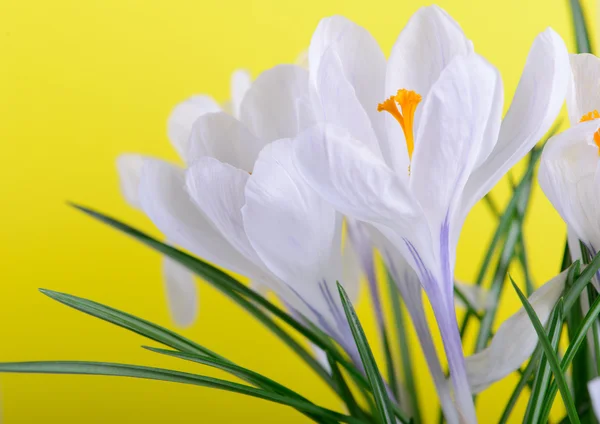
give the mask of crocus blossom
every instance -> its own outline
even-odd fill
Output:
[[[311,91],[319,125],[301,133],[295,141],[295,160],[301,172],[311,186],[342,213],[371,224],[384,234],[415,270],[435,312],[447,357],[460,421],[476,422],[455,313],[453,295],[453,276],[456,246],[462,225],[471,207],[521,158],[527,153],[549,128],[559,111],[566,93],[569,76],[567,51],[561,38],[549,28],[535,39],[510,108],[502,122],[503,86],[498,70],[473,51],[473,47],[456,22],[437,6],[419,9],[401,33],[387,62],[378,45],[366,30],[341,17],[323,19],[315,32],[309,50]]]
[[[600,76],[600,59],[590,54],[579,54],[570,56],[572,77],[567,96],[567,106],[571,127],[550,139],[547,143],[542,154],[538,180],[543,191],[568,226],[570,239],[582,241],[593,254],[597,253],[600,245],[599,182],[600,175],[598,171],[600,151],[600,90],[596,81]]]
[[[245,70],[236,70],[231,76],[231,100],[224,105],[220,105],[211,97],[207,95],[195,95],[176,106],[168,119],[167,130],[168,138],[184,162],[187,158],[188,142],[192,126],[196,119],[205,114],[229,109],[234,116],[239,116],[241,101],[251,85],[250,75]],[[188,270],[166,256],[163,260],[162,270],[169,309],[173,319],[177,324],[184,327],[192,324],[197,315],[198,303],[198,295],[193,276]],[[126,201],[134,208],[141,208],[139,197],[139,182],[145,156],[138,154],[122,154],[117,160],[117,169],[119,174],[121,190]]]
[[[137,196],[135,203],[143,210],[172,243],[224,268],[245,276],[274,291],[291,312],[311,321],[340,342],[352,355],[356,352],[337,292],[336,281],[342,282],[353,298],[358,288],[358,273],[350,271],[346,261],[353,254],[351,249],[342,247],[342,216],[310,188],[298,173],[292,159],[292,141],[288,139],[315,122],[308,95],[308,71],[298,66],[280,65],[263,73],[244,91],[243,98],[237,107],[234,96],[233,114],[211,109],[192,120],[199,105],[217,107],[203,97],[196,97],[175,108],[169,123],[169,135],[186,162],[186,169],[157,159],[148,158],[129,160],[131,166],[122,168],[124,193],[134,192]],[[168,276],[185,277],[180,273],[168,272]],[[175,297],[181,293],[173,290]]]

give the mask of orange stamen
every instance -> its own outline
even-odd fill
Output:
[[[412,156],[414,149],[414,117],[417,106],[423,97],[411,90],[402,89],[397,91],[396,95],[390,97],[378,105],[378,111],[385,111],[391,114],[399,123],[403,131],[405,136],[409,160],[412,160]],[[397,105],[400,105],[401,113],[397,106]]]
[[[592,111],[585,114],[581,117],[580,122],[592,121],[593,120],[598,119],[600,118],[600,114],[597,109]]]

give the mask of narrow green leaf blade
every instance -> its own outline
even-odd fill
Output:
[[[294,407],[308,413],[317,415],[327,420],[337,420],[341,422],[358,424],[363,422],[352,417],[332,411],[298,399],[284,396],[241,384],[215,378],[166,369],[124,364],[96,362],[61,361],[49,361],[47,362],[30,362],[0,363],[0,372],[25,373],[94,375],[129,377],[187,384],[212,388],[237,393],[270,401]]]
[[[86,207],[72,203],[71,206],[91,217],[130,236],[181,264],[202,278],[235,302],[276,333],[287,344],[297,353],[325,380],[330,380],[328,375],[316,361],[308,354],[268,316],[258,305],[284,322],[319,347],[332,355],[339,364],[347,370],[355,382],[365,388],[369,384],[356,368],[335,347],[327,335],[314,327],[308,327],[299,322],[286,312],[265,298],[226,273],[208,263],[164,243],[126,224],[106,215]]]
[[[551,381],[552,371],[548,359],[544,356],[539,364],[536,376],[533,385],[525,416],[524,422],[541,422],[540,417],[543,411],[544,399]],[[562,313],[562,305],[558,305],[554,310],[550,318],[548,326],[548,335],[553,351],[556,352],[562,329],[563,322]]]
[[[364,367],[371,386],[373,395],[376,401],[381,419],[384,424],[395,424],[395,418],[394,414],[384,381],[380,373],[362,327],[351,303],[343,287],[338,282],[338,288],[348,323],[350,327]]]
[[[579,419],[577,413],[569,388],[567,384],[557,356],[547,335],[544,328],[528,300],[518,287],[511,276],[511,282],[521,301],[538,335],[542,348],[554,375],[554,378],[561,393],[566,410],[573,424],[579,424]]]

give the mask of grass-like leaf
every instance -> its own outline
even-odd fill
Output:
[[[565,373],[575,358],[579,350],[586,340],[587,334],[597,320],[600,315],[600,297],[598,297],[590,307],[590,309],[581,322],[580,325],[571,338],[570,343],[561,361],[561,368]],[[548,390],[547,403],[545,406],[543,418],[548,416],[555,396],[557,391],[557,387],[555,382],[553,382]]]
[[[546,358],[554,376],[555,381],[560,391],[567,413],[573,424],[577,424],[580,422],[578,417],[577,412],[557,356],[552,344],[547,335],[543,326],[533,308],[526,297],[521,291],[511,277],[511,282],[520,299],[522,304],[532,323],[538,336]]]
[[[364,387],[369,386],[366,380],[347,358],[342,355],[327,336],[314,327],[305,326],[279,307],[226,273],[213,266],[178,249],[172,247],[128,225],[106,215],[80,205],[72,204],[73,207],[90,216],[132,237],[146,245],[171,258],[202,278],[239,305],[264,324],[297,353],[301,356],[308,365],[329,384],[330,380],[329,376],[319,363],[272,320],[263,308],[284,322],[323,350],[331,354],[333,358],[345,368],[356,383]]]
[[[213,358],[170,350],[146,346],[142,346],[146,349],[155,353],[161,354],[205,365],[219,369],[257,386],[261,388],[283,396],[295,398],[310,403],[310,401],[296,392],[282,385],[271,379],[253,371],[235,364],[230,361]],[[316,417],[306,411],[298,410],[318,422],[320,417]],[[328,424],[334,424],[329,421]]]
[[[383,424],[395,424],[395,419],[394,412],[387,391],[385,383],[380,373],[362,327],[350,300],[341,284],[337,284],[348,323],[352,333],[368,378],[371,386],[373,395],[376,401],[380,417]]]
[[[519,381],[507,403],[498,424],[506,424],[515,405],[523,389],[527,386],[530,379],[533,375],[539,364],[543,351],[539,343],[530,359],[530,361],[523,372]]]
[[[203,356],[228,363],[232,365],[234,364],[222,356],[172,331],[153,323],[116,309],[90,300],[63,293],[42,289],[41,292],[55,300],[63,304],[131,331],[182,352],[202,357]],[[248,382],[256,383],[253,380]],[[297,343],[292,339],[293,343]]]
[[[409,346],[407,331],[407,325],[404,314],[404,310],[400,294],[395,282],[390,274],[389,270],[386,270],[387,282],[391,307],[394,319],[392,328],[396,330],[396,337],[400,354],[402,367],[402,374],[407,395],[409,396],[410,410],[414,424],[421,424],[421,419],[418,398],[418,394],[413,373],[411,354]]]
[[[525,414],[524,422],[531,423],[541,422],[540,419],[543,409],[544,399],[551,381],[552,371],[547,357],[545,356],[540,361]],[[554,353],[557,351],[563,324],[562,309],[562,303],[555,307],[548,324],[548,336]]]
[[[290,397],[245,385],[215,378],[166,369],[124,364],[96,362],[61,361],[51,361],[47,362],[30,362],[0,363],[0,372],[27,373],[95,375],[129,377],[165,381],[207,387],[241,394],[266,400],[293,407],[297,409],[322,418],[327,422],[336,421],[354,424],[364,424],[362,420],[332,411],[294,397]]]
[[[574,27],[574,31],[576,44],[577,53],[592,53],[592,47],[588,29],[586,23],[585,17],[580,0],[570,0],[570,4],[571,8]]]

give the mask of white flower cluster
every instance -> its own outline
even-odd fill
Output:
[[[323,19],[314,33],[307,53],[308,65],[279,65],[261,74],[253,82],[246,72],[234,72],[230,106],[221,106],[208,96],[194,96],[176,107],[168,121],[168,136],[183,160],[185,167],[138,155],[124,155],[117,160],[124,194],[128,201],[145,212],[169,242],[219,266],[252,279],[256,289],[273,291],[293,314],[311,322],[337,341],[352,356],[357,354],[336,288],[338,280],[355,297],[361,273],[374,285],[373,250],[379,249],[408,307],[439,394],[446,420],[450,423],[476,422],[472,395],[515,370],[532,354],[537,342],[536,333],[523,309],[502,324],[487,348],[465,359],[456,319],[454,289],[455,247],[468,212],[549,130],[566,99],[572,127],[550,139],[543,152],[539,176],[543,190],[569,226],[573,240],[581,240],[593,255],[600,247],[600,59],[591,55],[569,56],[563,40],[550,28],[535,37],[509,111],[502,117],[504,94],[502,79],[497,69],[476,52],[458,24],[438,6],[419,9],[401,32],[388,59],[367,30],[340,16]],[[165,276],[173,317],[181,325],[190,324],[196,316],[196,293],[191,275],[179,265],[165,258]],[[541,321],[546,321],[565,284],[566,274],[560,274],[533,294],[530,299]],[[443,341],[452,384],[448,384],[432,341],[421,300],[422,289],[431,303]],[[472,303],[486,303],[480,293],[471,295]],[[344,224],[348,237],[342,237]]]

